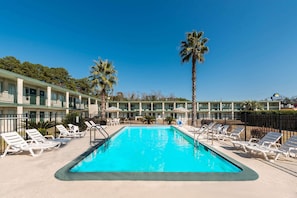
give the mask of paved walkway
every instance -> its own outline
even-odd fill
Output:
[[[261,198],[265,197],[276,198],[297,198],[297,160],[292,158],[287,159],[283,158],[273,163],[267,162],[259,158],[251,157],[240,151],[231,149],[230,144],[226,142],[220,143],[215,141],[213,146],[218,150],[224,153],[254,170],[259,174],[259,178],[254,181],[235,181],[231,182],[221,181],[211,181],[207,182],[203,181],[122,181],[63,181],[57,180],[54,176],[55,172],[85,151],[89,146],[89,137],[88,135],[83,138],[78,138],[73,140],[67,145],[57,150],[48,152],[44,152],[41,156],[34,158],[25,153],[17,155],[10,155],[0,159],[0,197],[7,198],[12,198],[16,197],[21,198],[64,198],[68,197],[75,198],[90,197],[113,198],[123,197],[124,198],[151,198],[168,197],[172,198],[179,197],[211,197],[228,198],[232,197],[249,198]],[[113,133],[122,126],[112,126],[107,129],[109,133]]]

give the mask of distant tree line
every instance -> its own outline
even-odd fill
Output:
[[[77,91],[86,94],[92,94],[90,89],[89,82],[88,78],[76,79],[71,77],[67,70],[61,67],[56,68],[52,68],[38,64],[34,64],[26,61],[22,63],[14,57],[10,56],[5,57],[0,59],[0,68],[19,74],[32,78],[48,83],[55,85],[75,91]]]
[[[12,56],[7,56],[0,59],[0,68],[6,70],[22,75],[32,78],[51,84],[55,85],[85,94],[93,96],[99,96],[97,91],[92,88],[92,83],[89,77],[78,79],[73,78],[65,68],[61,67],[54,68],[41,65],[42,64],[34,64],[27,61],[23,62],[19,60]],[[132,92],[124,94],[123,92],[118,92],[114,95],[112,94],[108,96],[108,99],[112,101],[138,100],[155,101],[161,100],[176,101],[188,101],[184,98],[176,98],[175,96],[171,95],[167,97],[162,95],[160,92],[154,92],[150,94],[145,93],[137,94]]]

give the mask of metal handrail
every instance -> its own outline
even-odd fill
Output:
[[[100,127],[101,130],[104,131],[104,132],[107,136],[107,140],[108,138],[109,140],[110,136],[106,131],[101,125],[96,125],[96,127]]]
[[[96,136],[95,133],[96,135],[96,130],[101,134],[104,138],[104,140],[109,140],[110,138],[109,134],[104,130],[102,126],[98,125],[94,126],[91,126],[90,131],[90,145],[92,145],[92,141],[93,142],[96,140]],[[94,131],[94,137],[93,137],[94,139],[92,140],[92,131]],[[93,129],[97,129],[95,130],[91,130]]]

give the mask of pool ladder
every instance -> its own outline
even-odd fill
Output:
[[[100,143],[104,143],[108,141],[110,138],[109,134],[106,131],[101,125],[95,125],[97,126],[92,126],[90,129],[90,145],[93,146]],[[98,132],[104,137],[102,138],[96,138],[96,132]]]

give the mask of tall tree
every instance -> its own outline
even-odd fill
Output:
[[[15,72],[14,70],[16,70],[20,68],[21,64],[21,62],[14,57],[12,56],[7,56],[0,59],[0,68],[3,69],[10,71]]]
[[[80,79],[75,79],[75,84],[78,92],[83,93],[89,95],[91,94],[90,84],[90,80],[87,78],[84,78]]]
[[[107,60],[103,61],[100,57],[99,59],[94,61],[95,65],[91,67],[91,74],[89,78],[91,82],[91,87],[97,94],[101,96],[101,117],[103,120],[106,119],[106,98],[111,91],[112,93],[113,87],[117,82],[116,72],[117,73],[112,63]]]
[[[244,101],[241,105],[242,109],[248,111],[252,111],[263,110],[263,106],[258,102],[256,101],[252,101],[248,100],[250,101]]]
[[[204,61],[204,54],[208,52],[208,47],[204,44],[206,44],[208,40],[207,38],[203,38],[203,32],[200,32],[195,31],[187,33],[186,34],[186,40],[181,42],[181,46],[180,55],[182,59],[182,63],[189,62],[191,59],[192,63],[192,121],[191,125],[196,126],[197,113],[196,92],[196,63],[197,61],[201,63],[205,62]]]

